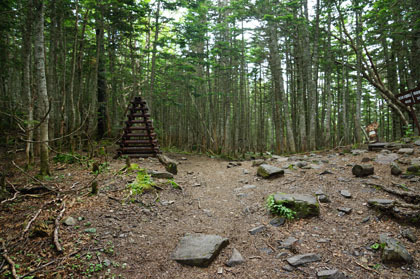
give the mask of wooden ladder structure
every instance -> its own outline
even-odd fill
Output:
[[[146,102],[140,97],[135,97],[130,103],[127,116],[128,120],[124,122],[126,124],[122,138],[119,143],[120,147],[117,151],[118,152],[117,157],[124,155],[135,158],[143,157],[144,158],[157,156],[160,152],[156,135],[152,123]]]

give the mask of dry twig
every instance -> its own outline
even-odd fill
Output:
[[[10,266],[13,278],[18,279],[19,279],[19,276],[17,275],[14,261],[8,256],[6,247],[4,241],[2,241],[2,248],[3,250],[2,255],[3,257],[9,265]]]
[[[37,219],[40,214],[42,210],[42,209],[43,208],[39,209],[32,219],[29,221],[22,233],[22,236],[21,237],[23,238],[25,234],[29,229],[32,223]]]

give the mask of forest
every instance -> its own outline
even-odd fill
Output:
[[[420,78],[420,0],[25,0],[0,0],[0,277],[18,279],[51,278],[199,278],[420,278],[420,252],[418,248],[420,217]],[[149,148],[151,153],[134,153]]]
[[[114,140],[120,136],[128,103],[135,95],[147,99],[161,147],[235,156],[248,152],[292,153],[360,143],[366,140],[363,131],[368,124],[377,121],[379,137],[384,141],[391,141],[414,132],[410,109],[396,99],[395,95],[418,86],[420,82],[420,14],[418,2],[414,0],[400,2],[392,0],[364,1],[296,1],[203,1],[111,1],[6,1],[1,2],[1,66],[0,70],[1,140],[4,145],[24,145],[29,163],[48,145],[58,150],[78,151],[98,140]]]

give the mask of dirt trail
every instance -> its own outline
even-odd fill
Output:
[[[134,175],[114,175],[124,165],[123,160],[113,160],[109,171],[99,176],[100,192],[98,196],[79,198],[65,215],[82,219],[77,226],[61,228],[61,238],[66,250],[84,249],[80,258],[68,262],[60,273],[63,278],[150,278],[316,278],[316,271],[337,268],[352,278],[416,278],[419,267],[420,252],[418,243],[410,243],[404,238],[399,239],[407,248],[415,260],[413,266],[393,267],[383,265],[380,261],[380,255],[369,247],[378,241],[378,234],[386,232],[397,238],[404,227],[385,216],[381,216],[366,207],[366,200],[375,197],[389,198],[386,193],[363,184],[363,178],[355,178],[351,173],[351,165],[360,162],[363,157],[375,158],[376,152],[355,156],[348,154],[342,156],[331,154],[305,158],[312,163],[313,169],[302,169],[286,170],[286,176],[272,180],[262,180],[256,176],[256,168],[251,166],[252,161],[243,161],[240,166],[227,168],[228,162],[203,156],[169,154],[181,162],[175,181],[182,187],[183,191],[172,188],[161,180],[164,190],[157,192],[148,192],[131,203],[121,203],[127,193],[124,189],[129,181],[134,179]],[[321,217],[288,222],[278,228],[268,224],[273,218],[264,206],[268,195],[278,192],[313,194],[318,190],[323,190],[333,202],[321,205]],[[230,243],[208,268],[183,266],[169,259],[180,237],[187,233],[198,233],[215,234],[229,238]],[[285,259],[295,253],[317,253],[322,257],[321,261],[296,268],[290,272],[283,270]],[[374,162],[376,179],[368,177],[378,183],[388,185],[390,181],[403,182],[413,188],[420,188],[418,182],[412,182],[389,176],[389,165],[381,165]],[[246,260],[244,264],[230,268],[224,265],[231,255],[232,248],[236,248]],[[280,249],[278,242],[290,236],[297,238],[299,242],[294,251]],[[153,170],[165,170],[155,158],[137,162],[142,167]],[[87,180],[86,174],[69,176],[66,184],[71,185],[83,178]],[[351,207],[352,211],[350,215],[338,216],[337,207]],[[251,236],[248,230],[260,225],[266,225],[266,230]],[[339,190],[348,189],[353,197],[349,200],[340,195]],[[281,167],[290,162],[274,160],[270,164]],[[95,228],[97,233],[89,234],[85,232],[86,228]],[[77,169],[65,169],[64,173],[77,173]],[[97,270],[85,271],[88,266],[97,266]],[[34,239],[38,242],[45,246],[46,240]],[[332,174],[319,175],[326,169]],[[420,238],[420,232],[413,228],[415,235]],[[367,217],[371,217],[367,223],[361,223]],[[277,256],[285,251],[287,255]],[[223,267],[223,274],[217,273]]]

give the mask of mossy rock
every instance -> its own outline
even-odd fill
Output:
[[[263,178],[267,179],[276,178],[284,175],[284,170],[281,169],[271,165],[265,164],[263,164],[259,166],[257,171],[257,175],[262,177]]]
[[[320,214],[319,204],[314,196],[310,195],[298,194],[294,194],[278,193],[274,195],[274,202],[277,204],[281,204],[286,207],[296,212],[296,218],[307,218],[317,216]]]
[[[420,176],[420,165],[412,165],[408,167],[407,170],[407,174],[411,174],[413,175]]]

